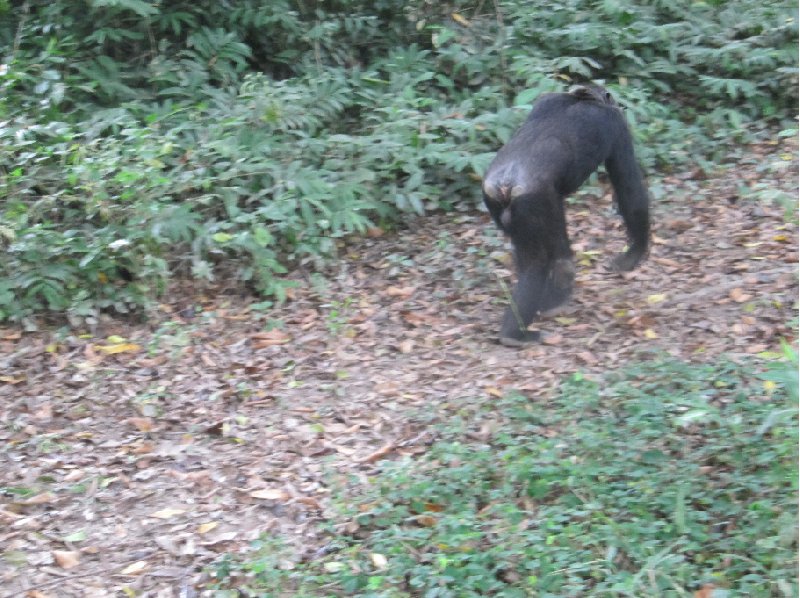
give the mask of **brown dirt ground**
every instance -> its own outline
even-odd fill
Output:
[[[699,171],[662,179],[662,197],[654,203],[654,243],[648,261],[623,277],[603,267],[625,238],[607,197],[579,194],[570,209],[570,226],[579,267],[575,296],[563,314],[541,322],[547,343],[515,351],[496,344],[495,335],[504,304],[501,280],[511,282],[505,246],[484,215],[474,210],[411,221],[407,230],[348,242],[335,269],[323,279],[294,273],[303,282],[284,306],[263,311],[254,300],[207,289],[176,288],[147,325],[107,319],[91,334],[0,330],[0,596],[189,596],[202,591],[208,565],[227,552],[239,552],[262,533],[284,538],[303,558],[318,548],[317,523],[326,517],[329,495],[325,472],[370,473],[379,459],[423,451],[431,433],[407,414],[476,396],[496,396],[514,387],[539,402],[570,372],[597,374],[665,354],[696,361],[779,350],[779,339],[795,340],[798,296],[796,207],[792,202],[790,218],[767,197],[777,189],[797,198],[797,146],[792,142],[752,147],[737,164],[708,177]]]

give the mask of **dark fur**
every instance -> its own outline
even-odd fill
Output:
[[[629,236],[629,246],[626,252],[616,257],[613,264],[617,270],[632,270],[647,253],[649,238],[649,198],[642,172],[635,158],[632,137],[624,116],[610,93],[600,86],[579,86],[566,93],[551,93],[540,96],[524,124],[499,151],[488,169],[483,183],[484,201],[494,221],[513,241],[519,281],[513,293],[513,303],[504,316],[500,337],[505,344],[517,344],[538,339],[537,335],[526,330],[537,315],[564,302],[571,293],[574,276],[574,269],[566,222],[564,201],[603,163],[614,188],[616,202]]]

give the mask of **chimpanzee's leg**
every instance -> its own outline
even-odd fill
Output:
[[[488,210],[492,218],[500,230],[503,230],[502,216],[505,206],[501,201],[489,198],[485,192],[483,196],[484,203]]]
[[[553,202],[550,216],[551,240],[548,270],[547,274],[545,292],[539,309],[543,312],[557,307],[566,301],[572,293],[575,271],[572,252],[568,235],[566,218],[563,199],[555,197]]]
[[[518,282],[512,294],[511,305],[507,308],[504,316],[500,333],[500,342],[505,345],[512,346],[517,346],[524,343],[538,341],[541,337],[540,333],[526,330],[540,310],[541,301],[545,291],[547,268],[547,263],[541,255],[537,255],[530,246],[515,246]]]
[[[545,189],[533,194],[515,199],[511,206],[509,234],[514,245],[518,282],[512,296],[512,302],[505,314],[499,338],[503,344],[514,346],[539,340],[541,334],[528,331],[527,327],[541,311],[557,306],[570,295],[574,274],[563,206],[563,202],[554,189]]]
[[[649,241],[649,195],[641,169],[635,158],[631,136],[626,126],[621,139],[605,163],[606,168],[615,192],[618,209],[624,221],[628,236],[629,245],[625,253],[618,255],[613,262],[614,267],[621,271],[628,271],[633,269],[647,253]]]

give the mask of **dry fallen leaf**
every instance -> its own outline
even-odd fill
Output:
[[[214,529],[218,526],[218,522],[209,522],[200,525],[197,530],[199,534],[206,534]]]
[[[420,515],[413,519],[418,524],[424,527],[431,527],[435,526],[438,521],[436,517],[429,515]]]
[[[716,587],[714,584],[704,584],[700,589],[694,592],[694,598],[713,598]]]
[[[6,523],[10,522],[15,521],[24,517],[24,515],[18,514],[4,509],[0,509],[0,520]]]
[[[57,565],[63,569],[72,569],[80,564],[80,553],[77,551],[53,551],[53,557]]]
[[[44,492],[46,493],[39,494],[19,502],[19,504],[30,505],[38,505],[52,503],[56,502],[57,498],[56,495],[50,492]]]
[[[403,354],[409,354],[413,351],[414,343],[413,339],[407,339],[403,341],[398,345],[398,350]]]
[[[103,345],[95,345],[95,348],[102,352],[110,355],[131,352],[137,352],[141,350],[141,346],[134,343],[119,343],[121,344]]]
[[[150,433],[153,429],[153,422],[150,418],[142,417],[132,417],[127,419],[127,422],[131,424],[141,432],[146,433]]]
[[[365,463],[370,463],[376,461],[381,458],[392,452],[395,447],[395,444],[390,442],[368,456],[361,459],[357,459],[356,462]]]
[[[123,575],[138,575],[145,571],[148,567],[148,563],[145,561],[138,561],[131,564],[124,569],[120,573]]]
[[[335,573],[345,568],[344,564],[340,562],[328,561],[323,564],[323,568],[330,573]]]
[[[454,21],[461,25],[465,27],[470,27],[471,25],[469,21],[459,13],[454,12],[450,14]]]
[[[251,497],[259,499],[274,500],[284,501],[288,500],[289,496],[287,492],[281,489],[268,488],[254,491],[249,493]]]
[[[257,332],[250,335],[252,345],[254,349],[260,349],[272,346],[285,344],[291,341],[291,336],[284,331],[277,328],[269,331]]]
[[[47,420],[52,419],[53,415],[53,410],[52,403],[48,402],[40,405],[33,414],[34,419]]]
[[[751,299],[753,296],[748,294],[742,289],[738,287],[730,291],[729,296],[732,300],[738,303],[742,303],[747,301]]]
[[[322,509],[322,505],[315,498],[307,496],[301,496],[294,499],[299,503],[314,509]]]
[[[409,298],[413,294],[417,287],[412,286],[402,287],[390,286],[385,289],[385,294],[390,297],[396,297],[404,299]]]
[[[543,335],[542,341],[544,344],[552,346],[559,345],[563,342],[564,338],[563,335],[556,333],[549,334]]]
[[[377,553],[371,553],[370,558],[373,564],[377,569],[382,570],[387,569],[388,565],[388,560],[383,554]]]
[[[180,509],[168,508],[150,514],[149,516],[153,518],[162,519],[169,519],[176,516],[184,514],[187,511],[184,509]]]

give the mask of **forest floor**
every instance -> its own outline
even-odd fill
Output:
[[[797,145],[791,141],[748,148],[737,163],[708,175],[698,170],[661,178],[653,211],[653,245],[648,260],[629,275],[609,273],[606,264],[625,242],[621,224],[611,208],[610,194],[578,193],[570,205],[569,218],[578,271],[574,297],[562,313],[540,323],[547,341],[517,351],[497,344],[496,334],[505,301],[503,286],[512,283],[507,247],[483,212],[458,212],[409,221],[407,229],[347,242],[334,269],[322,277],[293,273],[302,284],[276,309],[221,290],[177,285],[146,325],[107,319],[91,334],[51,331],[27,333],[8,326],[0,331],[0,596],[191,596],[208,580],[207,568],[223,554],[240,552],[263,533],[280,537],[304,557],[319,547],[318,526],[330,498],[327,472],[369,474],[379,460],[424,451],[431,432],[408,414],[477,396],[496,396],[516,388],[534,401],[546,401],[560,380],[572,373],[601,374],[629,363],[666,355],[697,362],[780,350],[781,338],[795,343],[798,298]],[[782,193],[789,208],[773,199]]]

